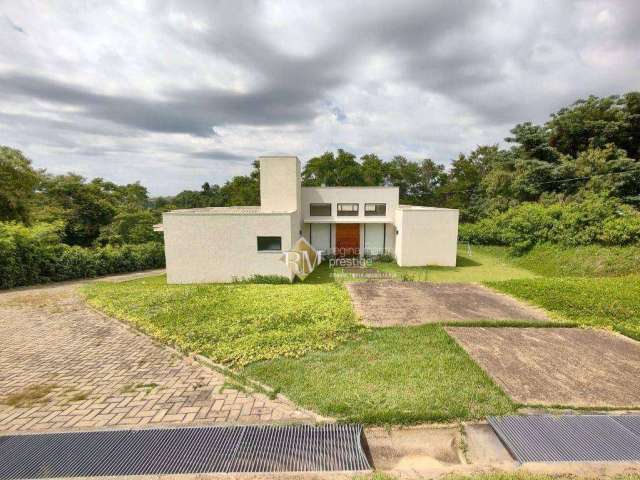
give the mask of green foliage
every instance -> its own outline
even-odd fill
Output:
[[[609,328],[640,341],[640,275],[630,275],[631,276],[591,278],[572,277],[560,278],[556,277],[514,280],[486,283],[491,287],[524,299],[560,316],[583,326],[588,326]]]
[[[106,245],[139,244],[154,241],[158,242],[162,240],[162,235],[153,230],[153,226],[158,220],[157,216],[148,210],[136,209],[135,210],[123,211],[116,214],[111,223],[101,228],[97,242],[102,245]]]
[[[356,156],[341,149],[339,149],[336,156],[331,152],[326,152],[320,156],[311,158],[306,164],[302,173],[303,183],[308,186],[318,186],[322,185],[331,186],[360,186],[364,185],[364,177],[361,166],[356,160]],[[375,171],[369,171],[368,172],[369,178],[374,181],[378,181],[379,179],[376,174],[375,170],[377,161],[371,157],[367,165]]]
[[[369,424],[407,424],[425,422],[446,422],[479,419],[489,415],[500,415],[512,413],[515,407],[509,399],[447,334],[440,326],[425,325],[417,327],[397,327],[367,330],[362,339],[349,342],[330,352],[312,352],[299,359],[279,358],[249,365],[246,369],[248,375],[276,388],[300,405],[341,420]]]
[[[114,273],[119,273],[154,268],[164,267],[164,252],[162,243],[153,242],[137,245],[126,245],[119,247],[109,246],[91,249],[59,243],[63,228],[60,222],[52,224],[42,223],[29,227],[14,223],[0,222],[0,288],[10,288],[47,282],[92,277]]]
[[[355,337],[360,329],[353,312],[349,296],[343,286],[332,283],[254,284],[243,283],[196,285],[167,285],[164,275],[119,283],[97,282],[86,286],[85,291],[90,303],[109,314],[128,321],[158,340],[174,345],[185,352],[198,352],[219,363],[231,365],[245,365],[254,361],[279,357],[299,357],[313,350],[331,350],[344,341]]]
[[[4,146],[0,146],[0,221],[13,220],[19,220],[25,222],[29,221],[29,205],[34,195],[35,189],[39,182],[41,173],[34,170],[31,166],[31,161],[25,157],[20,151]]]
[[[614,96],[600,98],[592,96],[585,100],[579,100],[569,107],[563,109],[552,115],[552,119],[547,123],[546,127],[549,131],[549,144],[562,153],[575,157],[580,152],[592,148],[599,148],[611,143],[615,144],[624,149],[631,155],[636,157],[640,150],[640,138],[637,128],[640,111],[640,92],[631,92],[622,97]]]
[[[474,224],[461,225],[459,231],[460,239],[475,244],[511,246],[514,252],[523,253],[538,243],[550,242],[571,246],[585,245],[596,243],[607,245],[626,245],[640,240],[640,213],[631,207],[624,205],[613,199],[595,195],[587,195],[580,201],[546,205],[539,203],[523,203],[504,212],[485,218]]]

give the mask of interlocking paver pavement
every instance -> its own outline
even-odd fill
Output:
[[[272,400],[260,393],[245,393],[224,387],[225,376],[173,352],[116,320],[107,317],[88,308],[76,290],[78,284],[69,283],[30,289],[0,292],[0,432],[58,430],[103,427],[198,423],[250,423],[288,421],[313,421],[317,417],[282,399]],[[40,401],[17,407],[5,404],[12,396],[37,387],[48,387],[51,391]]]

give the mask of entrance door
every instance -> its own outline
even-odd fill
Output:
[[[336,238],[335,242],[336,252],[336,256],[341,257],[348,257],[359,256],[360,250],[360,224],[345,224],[339,223],[335,225],[336,227]]]

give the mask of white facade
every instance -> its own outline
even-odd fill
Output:
[[[301,187],[300,163],[297,157],[260,157],[260,184],[261,206],[190,209],[167,212],[163,216],[168,283],[185,283],[228,282],[257,274],[293,277],[283,260],[284,254],[301,235],[325,255],[378,255],[384,253],[394,255],[400,266],[416,266],[431,265],[456,266],[458,210],[424,207],[400,206],[398,187]]]

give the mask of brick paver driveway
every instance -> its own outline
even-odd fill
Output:
[[[241,392],[224,386],[225,376],[179,355],[115,320],[88,309],[76,290],[78,284],[68,283],[38,288],[0,292],[0,432],[56,430],[102,427],[193,423],[251,423],[281,421],[314,421],[316,416],[299,409],[284,399],[271,400],[263,394]]]

